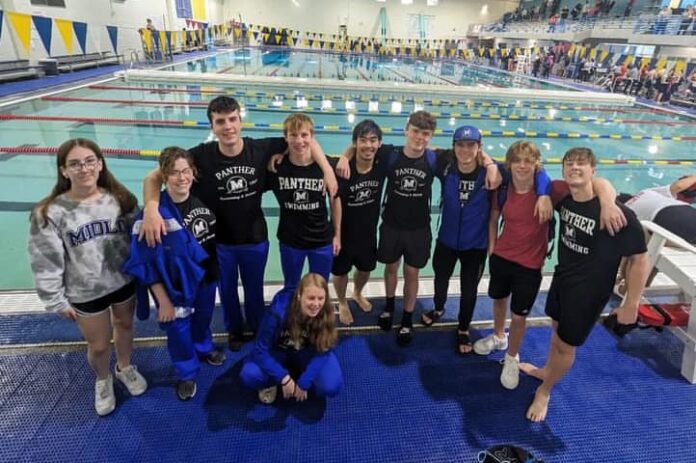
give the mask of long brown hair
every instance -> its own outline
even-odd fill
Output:
[[[310,342],[319,352],[326,352],[336,344],[337,340],[337,333],[334,322],[335,315],[329,299],[329,291],[327,282],[321,275],[314,273],[308,273],[301,280],[296,291],[294,292],[288,317],[288,329],[291,341],[298,346],[304,330],[307,334]],[[321,310],[317,316],[313,318],[306,317],[302,312],[301,308],[300,297],[305,289],[310,286],[314,286],[323,289],[326,296],[324,304]]]
[[[103,165],[97,181],[98,186],[114,196],[118,202],[121,210],[121,214],[127,214],[133,211],[137,205],[137,198],[111,174],[107,167],[106,161],[102,152],[96,143],[90,140],[81,138],[69,139],[61,145],[58,149],[56,157],[57,169],[57,181],[49,195],[41,200],[34,209],[33,214],[43,219],[43,225],[46,226],[48,222],[47,211],[50,204],[60,195],[70,190],[71,186],[71,181],[62,174],[61,169],[65,167],[68,154],[77,146],[85,148],[93,152]]]

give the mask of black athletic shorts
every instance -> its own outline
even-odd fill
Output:
[[[108,309],[113,304],[117,304],[125,302],[135,295],[135,282],[133,281],[125,285],[119,289],[111,293],[97,299],[91,301],[80,303],[72,303],[72,305],[79,314],[88,315],[96,315]]]
[[[413,230],[401,230],[393,228],[383,223],[380,227],[379,246],[378,244],[377,258],[381,263],[390,264],[396,262],[403,256],[407,265],[419,269],[425,267],[430,257],[432,237],[430,226]]]
[[[554,277],[548,295],[545,310],[546,314],[558,323],[557,332],[560,339],[571,346],[582,346],[589,335],[610,297],[610,293],[600,294],[592,288],[575,285],[565,285]]]
[[[502,299],[507,297],[512,294],[510,306],[512,312],[517,315],[522,316],[527,316],[533,306],[541,284],[542,278],[541,269],[531,269],[493,254],[490,258],[489,263],[490,281],[488,289],[488,294],[491,299]]]
[[[696,209],[689,205],[673,205],[660,210],[655,217],[653,221],[660,226],[682,238],[689,243],[696,244]]]
[[[377,260],[377,248],[374,240],[366,243],[352,243],[350,242],[342,243],[341,252],[333,259],[332,270],[332,274],[337,275],[344,275],[348,274],[353,266],[358,270],[364,272],[370,272],[375,269]]]

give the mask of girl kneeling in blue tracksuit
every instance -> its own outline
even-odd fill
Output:
[[[124,265],[124,271],[136,277],[141,285],[148,286],[157,301],[160,326],[167,334],[167,345],[178,378],[176,392],[179,399],[188,400],[194,397],[196,392],[196,379],[199,369],[199,359],[215,366],[223,365],[225,355],[214,348],[210,327],[215,301],[216,290],[219,277],[215,249],[215,216],[199,199],[189,193],[196,173],[192,155],[179,147],[168,147],[161,152],[159,163],[166,189],[160,193],[159,211],[165,223],[167,234],[162,236],[162,243],[152,248],[138,238],[139,229],[142,225],[142,214],[137,218],[132,235],[130,257]]]
[[[333,397],[339,393],[343,385],[342,372],[332,348],[337,343],[337,334],[334,324],[334,313],[328,297],[327,281],[319,274],[309,273],[302,278],[296,290],[285,288],[275,295],[270,308],[263,320],[259,329],[254,350],[246,359],[241,372],[241,380],[246,387],[259,390],[259,401],[269,404],[275,401],[279,385],[284,398],[304,401],[310,388],[319,397]]]

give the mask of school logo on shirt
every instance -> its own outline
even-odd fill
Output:
[[[204,219],[200,218],[196,218],[193,222],[191,229],[194,236],[198,239],[204,236],[208,233],[209,229],[208,223]]]
[[[417,189],[418,183],[416,178],[408,176],[403,178],[402,177],[401,182],[400,189],[405,192],[415,192]]]
[[[355,197],[355,201],[358,202],[362,202],[367,200],[370,199],[372,193],[370,189],[365,189],[358,191]]]
[[[241,192],[246,191],[248,187],[248,184],[245,178],[238,176],[230,177],[226,182],[226,192],[229,194],[233,194]]]
[[[293,199],[294,203],[298,204],[302,204],[308,202],[309,198],[309,194],[308,191],[304,190],[297,190],[293,192]]]

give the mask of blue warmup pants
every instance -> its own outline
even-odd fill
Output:
[[[245,298],[244,306],[247,326],[251,331],[256,332],[263,316],[265,307],[263,294],[265,267],[268,259],[269,243],[266,241],[258,244],[238,245],[217,245],[217,252],[220,274],[220,295],[223,311],[225,328],[229,332],[240,333],[244,331],[244,323],[238,291],[238,281],[241,277]]]
[[[214,348],[210,326],[214,307],[217,282],[205,284],[199,288],[194,304],[194,313],[184,318],[178,318],[173,321],[160,324],[161,329],[167,333],[167,347],[174,366],[177,378],[181,380],[191,380],[195,379],[199,370],[199,357],[210,353]]]
[[[310,388],[318,397],[335,397],[341,390],[343,386],[343,375],[337,359],[334,353],[330,352],[314,379]],[[246,359],[240,374],[241,382],[248,388],[258,390],[278,384],[260,368],[250,357]],[[294,379],[298,379],[313,355],[302,355],[302,351],[289,354],[285,352],[273,349],[271,355],[282,364],[287,367]]]
[[[280,249],[281,265],[284,278],[284,289],[297,288],[302,275],[305,259],[309,261],[309,272],[321,274],[328,281],[332,266],[333,260],[333,245],[329,244],[321,247],[310,249],[299,249],[280,243]]]

